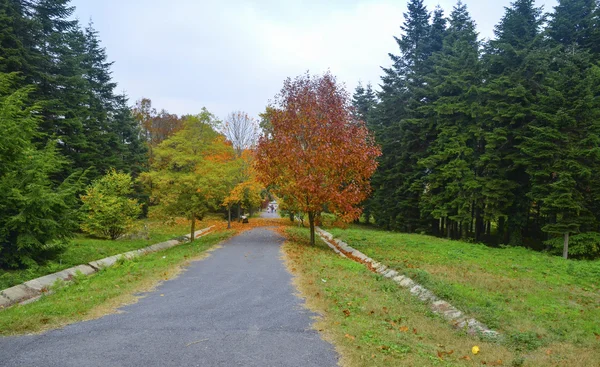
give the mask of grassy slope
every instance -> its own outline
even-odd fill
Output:
[[[78,321],[96,318],[115,311],[122,304],[134,302],[137,298],[133,295],[139,292],[151,290],[154,286],[177,275],[182,268],[190,261],[201,258],[210,247],[233,235],[235,230],[214,232],[198,239],[194,242],[181,245],[170,249],[129,260],[124,260],[89,277],[83,276],[77,278],[67,286],[57,286],[53,295],[42,297],[39,301],[25,305],[18,305],[0,312],[0,335],[7,335],[36,332],[58,327]]]
[[[56,260],[50,261],[43,265],[22,270],[12,270],[10,271],[0,270],[0,290],[13,286],[32,279],[78,265],[117,254],[141,248],[185,234],[189,231],[189,221],[181,221],[172,225],[167,225],[161,222],[148,222],[150,233],[150,239],[124,240],[111,240],[90,238],[82,235],[75,237],[65,251]],[[203,223],[197,223],[198,229],[204,228]]]
[[[446,240],[428,236],[402,234],[356,227],[347,230],[330,229],[333,234],[369,256],[411,277],[451,303],[506,335],[505,346],[516,352],[535,355],[541,351],[554,358],[553,362],[570,361],[566,365],[587,365],[588,361],[600,361],[600,262],[570,261],[521,248],[490,248],[482,245]]]

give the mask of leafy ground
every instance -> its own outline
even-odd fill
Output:
[[[32,279],[85,263],[121,253],[141,248],[186,234],[189,230],[190,221],[180,220],[168,225],[162,222],[154,221],[148,221],[140,222],[140,226],[144,223],[148,224],[149,232],[149,239],[121,240],[112,240],[93,238],[82,235],[76,236],[66,248],[64,252],[55,259],[39,266],[33,266],[27,269],[15,270],[0,270],[0,290],[5,289]],[[204,222],[197,222],[197,229],[205,228]]]
[[[211,233],[193,242],[177,246],[167,250],[142,256],[131,260],[123,260],[111,267],[103,269],[94,275],[76,277],[72,283],[65,285],[56,284],[53,294],[42,297],[39,301],[24,305],[19,305],[0,311],[0,335],[7,335],[38,332],[83,320],[93,319],[114,311],[124,304],[135,302],[137,298],[135,294],[150,290],[162,281],[175,277],[190,261],[201,259],[207,255],[205,251],[221,241],[232,236],[237,231],[225,230]]]
[[[301,289],[311,304],[327,315],[324,321],[337,345],[350,354],[351,365],[361,365],[362,361],[373,354],[384,365],[392,365],[401,359],[417,365],[433,365],[433,360],[445,365],[503,361],[503,365],[557,365],[597,366],[600,359],[600,262],[570,261],[521,248],[495,248],[426,236],[402,234],[354,227],[349,229],[329,229],[333,234],[369,256],[411,277],[454,305],[505,335],[499,344],[480,344],[482,352],[477,356],[469,355],[470,346],[479,342],[450,329],[445,322],[430,314],[427,308],[393,283],[367,271],[362,266],[335,256],[321,245],[314,248],[297,245],[305,241],[306,232],[295,229],[289,231],[294,241],[285,247],[300,278]],[[443,355],[444,361],[438,360],[437,351],[454,350],[450,356]],[[472,360],[459,359],[468,355]],[[408,331],[399,330],[407,325]],[[343,314],[348,309],[350,316]]]

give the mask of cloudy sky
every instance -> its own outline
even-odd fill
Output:
[[[284,78],[298,75],[307,70],[314,74],[330,69],[352,92],[358,81],[379,84],[380,66],[389,66],[388,53],[398,53],[393,36],[398,36],[406,7],[406,0],[202,0],[73,0],[77,18],[85,24],[92,19],[110,58],[114,62],[113,75],[120,91],[126,91],[132,102],[143,97],[151,98],[155,107],[179,114],[196,113],[204,106],[222,119],[233,110],[242,110],[256,116],[281,88]],[[481,38],[493,38],[493,29],[511,0],[464,0],[476,22]],[[430,11],[439,4],[449,15],[455,0],[425,0]],[[556,4],[556,0],[536,0],[537,5],[550,12]]]

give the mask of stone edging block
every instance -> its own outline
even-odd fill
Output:
[[[184,240],[171,240],[159,243],[140,249],[131,251],[121,254],[111,256],[85,264],[80,265],[30,280],[19,285],[0,291],[0,310],[11,306],[18,303],[28,303],[39,299],[40,295],[45,293],[49,293],[50,287],[54,285],[58,280],[69,281],[79,272],[85,275],[93,274],[103,267],[108,267],[114,265],[120,258],[131,259],[143,255],[167,249],[183,243],[191,238],[189,234],[181,237]],[[195,232],[193,237],[198,238],[210,231],[215,226],[211,226]]]
[[[342,256],[349,258],[365,265],[372,271],[390,279],[402,287],[408,289],[410,293],[422,301],[429,303],[432,311],[441,316],[452,324],[455,328],[466,330],[468,334],[473,335],[485,336],[491,338],[499,338],[501,335],[496,331],[489,329],[485,325],[474,319],[465,317],[463,313],[447,302],[438,298],[429,290],[403,275],[381,263],[377,262],[340,240],[334,239],[333,235],[317,227],[316,230],[319,235],[329,247]]]

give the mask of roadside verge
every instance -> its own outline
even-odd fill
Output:
[[[400,286],[409,290],[411,294],[420,300],[429,303],[431,311],[441,316],[457,329],[465,330],[470,335],[474,335],[494,339],[499,338],[500,334],[496,331],[492,330],[477,320],[469,317],[449,303],[437,297],[429,290],[418,284],[410,278],[400,274],[396,271],[387,267],[387,266],[374,260],[340,240],[334,238],[332,234],[317,227],[317,232],[324,242],[337,253],[352,260],[362,264],[372,271],[392,280]]]
[[[111,266],[121,259],[131,259],[142,255],[167,249],[185,243],[190,240],[190,234],[175,239],[155,244],[144,248],[115,255],[66,269],[58,272],[33,279],[13,287],[0,291],[0,310],[19,303],[27,303],[36,301],[41,295],[50,293],[50,287],[60,280],[69,282],[78,274],[90,275],[96,272],[102,268]],[[193,237],[198,238],[209,233],[214,226],[211,226],[195,232]]]

